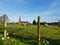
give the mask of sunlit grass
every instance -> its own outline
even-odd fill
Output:
[[[14,41],[16,44],[17,45],[17,42],[19,45],[32,45],[35,42],[36,43],[37,42],[37,25],[22,26],[18,24],[9,24],[7,25],[7,31],[9,34],[8,36],[10,36],[10,38],[8,40],[5,41],[7,43],[6,41],[8,41],[9,42],[9,40],[14,40]],[[42,25],[40,26],[40,37],[43,38],[47,39],[49,41],[49,40],[60,40],[60,27],[57,26],[48,26],[48,27],[46,27]],[[0,37],[2,38],[3,37],[4,26],[3,25],[0,25]],[[52,41],[53,43],[56,43],[57,41],[54,42]],[[32,42],[34,42],[32,43]],[[50,42],[51,42],[51,41]],[[58,43],[57,43],[58,44]],[[59,44],[60,44],[60,43]],[[35,45],[35,44],[34,44]],[[36,44],[37,45],[37,44]],[[55,45],[55,44],[54,45]]]

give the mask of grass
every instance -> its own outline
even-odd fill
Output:
[[[10,34],[8,36],[11,38],[7,39],[6,40],[1,42],[1,40],[0,42],[3,43],[3,45],[5,44],[8,45],[10,41],[10,43],[12,43],[9,45],[37,45],[37,26],[35,25],[26,26],[22,26],[18,24],[9,24],[7,27],[7,32]],[[51,45],[60,45],[60,27],[56,26],[52,26],[46,27],[41,25],[40,28],[40,30],[41,34],[40,32],[41,39],[41,43],[40,41],[41,45],[48,45],[46,42],[47,41],[51,42],[48,44]],[[3,25],[0,25],[0,39],[3,37],[3,33],[4,29]],[[43,39],[45,39],[45,43],[46,44],[43,44]],[[14,41],[11,42],[12,39]],[[5,42],[6,43],[4,43],[4,42]],[[1,45],[1,44],[0,43],[0,45]]]

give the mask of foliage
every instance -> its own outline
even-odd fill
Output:
[[[36,25],[37,23],[34,19],[33,21],[33,25]]]

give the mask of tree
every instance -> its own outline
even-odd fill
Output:
[[[60,20],[58,20],[58,26],[60,26]]]
[[[6,20],[8,21],[9,20],[7,15],[5,14],[2,16],[0,16],[0,19],[3,23],[4,19],[4,15],[6,15]]]
[[[33,25],[36,25],[38,23],[34,20],[36,19],[33,20]]]
[[[2,22],[2,16],[0,16],[0,25]]]

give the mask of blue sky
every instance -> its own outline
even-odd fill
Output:
[[[9,16],[10,21],[12,21],[16,22],[17,20],[17,23],[20,15],[22,19],[22,20],[26,20],[32,22],[35,18],[37,22],[37,17],[40,16],[41,18],[41,22],[45,21],[43,22],[47,21],[45,22],[52,22],[57,21],[60,17],[60,0],[1,0],[0,3],[0,15],[1,17],[4,13],[7,14],[8,18]]]

